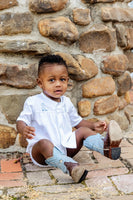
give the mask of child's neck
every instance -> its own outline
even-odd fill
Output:
[[[60,97],[58,98],[51,97],[46,94],[44,92],[42,93],[50,99],[56,102],[61,102],[61,98]]]

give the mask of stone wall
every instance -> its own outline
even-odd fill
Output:
[[[102,119],[107,121],[114,119],[118,122],[123,130],[127,130],[130,125],[130,117],[126,111],[126,108],[130,101],[129,91],[131,87],[131,83],[130,72],[133,72],[133,53],[131,50],[133,47],[133,8],[128,7],[128,1],[118,0],[27,0],[1,0],[0,3],[0,125],[0,147],[2,151],[11,149],[15,151],[19,149],[23,150],[26,145],[25,139],[18,134],[15,127],[16,119],[22,109],[24,101],[30,95],[38,94],[41,90],[36,84],[37,70],[38,62],[41,56],[48,53],[59,54],[65,59],[68,66],[70,79],[68,89],[66,95],[70,97],[82,117],[92,120]]]

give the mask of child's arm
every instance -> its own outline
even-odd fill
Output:
[[[88,120],[84,120],[84,119],[74,128],[87,127],[97,132],[101,133],[105,131],[107,127],[107,126],[106,122],[102,121],[94,122],[89,122]]]
[[[21,121],[17,121],[17,122],[16,126],[19,133],[23,134],[24,137],[28,139],[33,139],[35,135],[35,128],[33,127],[27,126],[25,122]]]

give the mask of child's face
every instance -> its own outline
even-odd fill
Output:
[[[43,91],[45,95],[46,95],[53,100],[58,102],[60,101],[60,97],[66,92],[68,83],[68,73],[66,67],[64,65],[52,64],[47,64],[44,69],[40,76],[39,76],[37,80],[38,84]]]

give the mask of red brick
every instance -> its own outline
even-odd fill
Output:
[[[2,159],[1,162],[1,172],[17,172],[22,171],[22,170],[21,166],[19,162],[17,163],[15,163],[16,159],[6,160],[7,159]]]
[[[25,182],[21,180],[14,181],[10,180],[12,181],[5,180],[1,181],[3,180],[0,180],[0,187],[17,187],[26,186],[26,182]]]
[[[22,179],[23,177],[23,173],[19,172],[21,173],[0,173],[0,181],[3,180],[13,180]]]

